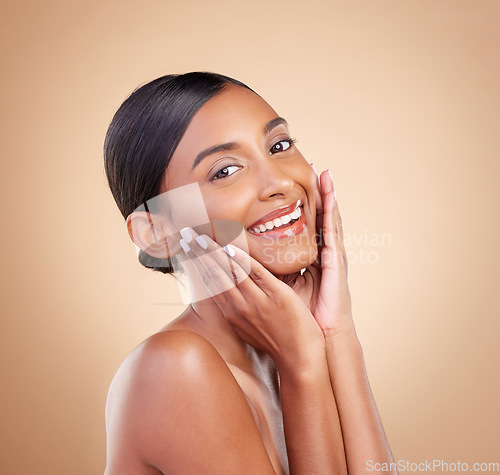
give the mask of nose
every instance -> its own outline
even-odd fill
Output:
[[[294,184],[294,180],[287,171],[287,165],[278,163],[276,159],[271,158],[267,160],[259,166],[258,172],[256,177],[258,192],[258,198],[263,201],[273,199],[286,198],[292,189]]]

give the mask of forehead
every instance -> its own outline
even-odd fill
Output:
[[[261,134],[263,125],[278,115],[260,96],[245,88],[238,86],[229,86],[228,88],[206,102],[195,115],[189,125],[174,154],[185,154],[192,155],[192,160],[199,151],[207,147],[226,142],[235,141],[247,134],[257,133]]]

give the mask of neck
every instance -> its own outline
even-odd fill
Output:
[[[202,336],[214,346],[226,363],[237,367],[242,370],[252,374],[255,373],[256,365],[260,366],[265,363],[269,364],[271,360],[269,356],[245,342],[239,335],[232,324],[228,321],[219,307],[214,300],[210,298],[191,303],[182,316],[189,327],[194,331]]]

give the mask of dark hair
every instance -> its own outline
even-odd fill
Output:
[[[115,113],[107,132],[104,144],[104,157],[105,171],[112,194],[125,220],[136,209],[159,194],[165,173],[172,156],[187,128],[196,113],[207,101],[221,92],[230,84],[241,86],[254,91],[243,83],[227,76],[210,72],[191,72],[184,74],[165,75],[146,84],[132,92]],[[173,269],[170,259],[155,258],[140,250],[139,255],[139,262],[146,267],[165,273],[172,273]]]

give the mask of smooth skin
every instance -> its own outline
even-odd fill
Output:
[[[301,199],[307,226],[302,239],[289,239],[287,260],[271,259],[284,247],[247,232],[248,254],[235,246],[232,257],[207,235],[202,235],[209,248],[201,247],[196,231],[190,228],[189,250],[184,250],[178,242],[168,247],[171,254],[183,253],[192,265],[186,268],[192,288],[203,286],[212,297],[194,301],[179,317],[138,346],[124,361],[111,384],[106,409],[107,449],[106,474],[183,474],[366,473],[366,460],[388,463],[394,461],[367,380],[362,351],[352,319],[351,301],[347,283],[347,261],[342,238],[342,226],[330,175],[324,171],[319,178],[294,143],[279,142],[290,138],[287,124],[280,123],[265,134],[262,128],[279,115],[261,98],[245,88],[232,86],[206,103],[195,115],[174,154],[166,172],[163,192],[195,181],[199,185],[210,220],[237,220],[247,229],[256,220],[275,209]],[[129,216],[128,225],[135,243],[150,252],[155,249],[145,216]],[[228,142],[237,143],[235,148],[209,155],[192,170],[195,157],[205,148]],[[318,250],[314,236],[323,228],[323,246]]]

